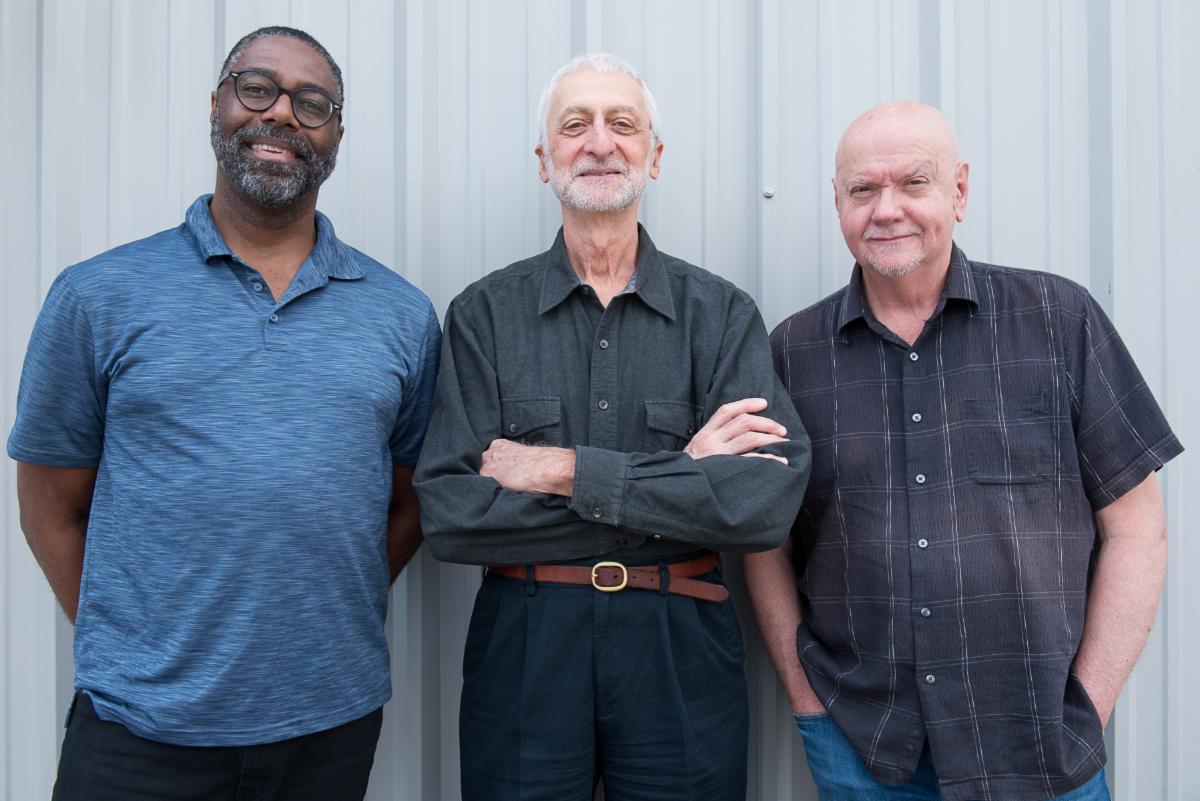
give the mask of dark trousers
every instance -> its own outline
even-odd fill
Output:
[[[740,801],[745,797],[747,744],[747,696],[742,639],[732,605],[643,590],[604,593],[587,586],[534,583],[488,573],[477,596],[466,645],[460,727],[463,801],[590,801],[601,777],[607,801]]]
[[[120,724],[100,720],[87,696],[77,692],[70,717],[60,759],[52,801],[361,801],[365,794],[381,725],[381,709],[336,728],[274,743],[243,747],[195,747],[164,744],[136,736]]]

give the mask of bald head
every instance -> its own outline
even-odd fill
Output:
[[[882,155],[894,151],[898,145],[916,145],[929,153],[939,168],[952,170],[960,161],[956,137],[948,122],[937,108],[915,101],[892,101],[875,107],[863,113],[848,126],[839,141],[836,154],[836,174],[841,179],[847,166],[867,155],[877,154]]]
[[[968,188],[968,166],[960,162],[955,135],[941,113],[933,107],[910,101],[884,103],[866,112],[852,122],[838,143],[834,180],[835,202],[843,235],[857,262],[888,278],[901,278],[914,272],[935,277],[948,269],[954,225],[964,218]]]

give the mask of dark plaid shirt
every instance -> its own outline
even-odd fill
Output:
[[[868,309],[858,265],[847,288],[784,321],[771,335],[776,367],[811,435],[814,469],[795,532],[803,610],[797,646],[808,680],[877,780],[896,785],[909,779],[927,736],[945,799],[1044,799],[1086,782],[1105,762],[1102,727],[1071,667],[1082,635],[1091,560],[1096,540],[1095,511],[1118,498],[1182,450],[1112,324],[1083,288],[1056,275],[971,262],[955,247],[941,304],[911,348],[882,326]]]
[[[771,548],[785,540],[798,509],[808,471],[808,439],[772,367],[768,334],[752,298],[727,281],[657,250],[640,226],[635,281],[604,308],[569,264],[561,230],[551,250],[492,273],[466,289],[447,310],[441,365],[430,424],[415,476],[425,537],[437,559],[477,564],[549,562],[600,556],[633,562],[705,548],[739,551]],[[762,450],[788,458],[789,465],[766,459],[718,455],[695,461],[681,450],[720,405],[746,397],[767,398],[767,415],[787,427],[790,439]],[[577,463],[572,497],[511,492],[479,473],[482,451],[500,436],[526,444],[574,447]]]

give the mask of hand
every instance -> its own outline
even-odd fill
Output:
[[[575,466],[575,452],[571,449],[523,445],[504,439],[494,439],[483,453],[480,475],[493,478],[505,489],[518,492],[550,494],[571,496]]]
[[[768,418],[754,415],[767,407],[767,400],[760,398],[748,398],[724,404],[693,437],[683,451],[695,459],[699,459],[714,455],[741,455],[771,459],[787,464],[786,458],[770,454],[752,453],[755,449],[779,442],[785,441],[786,429],[778,423]]]

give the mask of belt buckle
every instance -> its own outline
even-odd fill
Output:
[[[622,590],[627,586],[628,580],[628,569],[621,563],[613,561],[603,561],[595,564],[591,570],[591,582],[593,587],[597,590],[603,592],[616,592]],[[605,567],[612,567],[620,569],[622,576],[620,583],[618,585],[606,586],[600,585],[597,580],[597,570]]]

